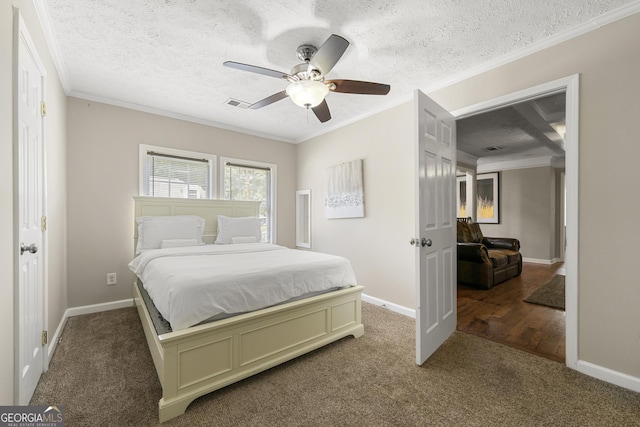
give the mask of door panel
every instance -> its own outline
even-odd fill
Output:
[[[423,328],[426,334],[432,331],[438,324],[439,319],[437,302],[438,302],[438,287],[429,287],[425,289],[426,293],[426,304],[422,305],[422,310],[425,311],[424,318],[426,321]],[[438,260],[436,254],[427,254],[424,259],[424,268],[426,271],[426,283],[433,283],[437,282],[439,276],[438,271]]]
[[[443,296],[441,300],[442,306],[441,311],[443,314],[443,319],[446,319],[453,314],[454,314],[456,306],[456,283],[452,275],[453,271],[457,267],[455,258],[456,256],[455,252],[450,247],[442,250],[443,268],[443,284],[453,283],[455,285],[450,287],[442,286],[442,293]]]
[[[449,113],[421,92],[416,91],[417,148],[416,183],[418,198],[416,205],[416,233],[418,237],[416,247],[417,282],[416,337],[416,362],[421,365],[456,329],[456,296],[457,274],[456,270],[455,201],[455,154],[456,144],[454,119]]]
[[[426,182],[434,184],[437,178],[437,164],[438,160],[436,154],[426,151],[423,154],[423,160],[425,171],[425,180],[422,180],[421,188],[421,192],[423,200],[421,203],[421,215],[424,216],[422,228],[426,230],[434,230],[437,226],[437,193],[434,187],[430,187],[424,183]]]

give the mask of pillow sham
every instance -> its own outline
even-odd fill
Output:
[[[221,215],[218,215],[218,232],[215,244],[228,244],[232,243],[232,238],[237,237],[254,237],[256,242],[261,241],[261,219],[257,217],[229,217]]]
[[[160,247],[161,249],[170,248],[186,247],[193,246],[198,246],[197,239],[168,239],[166,240],[162,240]]]
[[[231,238],[231,242],[232,244],[253,243],[257,243],[257,240],[255,236],[239,236],[237,237],[233,237]]]
[[[138,241],[136,249],[136,254],[146,249],[159,249],[163,240],[182,239],[195,239],[197,244],[203,244],[202,237],[204,232],[205,220],[199,216],[191,215],[177,215],[173,216],[145,216],[136,218],[136,222],[138,226]]]

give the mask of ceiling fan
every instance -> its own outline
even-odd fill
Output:
[[[230,61],[223,62],[224,66],[286,80],[290,83],[284,91],[278,92],[249,106],[252,110],[261,108],[288,97],[297,105],[307,109],[311,109],[319,120],[324,123],[332,118],[325,98],[329,91],[343,93],[377,95],[386,95],[390,89],[390,85],[371,82],[352,80],[325,80],[326,74],[330,72],[349,46],[349,41],[333,33],[319,48],[311,45],[300,45],[297,50],[297,57],[304,62],[294,66],[289,74],[271,69]]]

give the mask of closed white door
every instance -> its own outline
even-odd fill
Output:
[[[18,404],[24,405],[28,404],[43,371],[44,364],[43,321],[43,221],[43,118],[42,114],[43,92],[43,70],[22,21],[14,23],[20,28],[18,45],[16,114],[18,155],[16,168],[18,176],[17,224],[18,230],[18,244],[17,251],[18,267],[18,369]]]
[[[456,329],[457,253],[455,230],[456,224],[455,190],[456,178],[456,141],[455,122],[452,115],[420,91],[416,91],[415,103],[416,107],[417,146],[416,183],[417,194],[416,211],[416,235],[411,242],[416,246],[417,286],[416,333],[416,363],[422,365]]]

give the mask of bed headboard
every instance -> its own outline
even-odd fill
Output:
[[[235,217],[258,216],[260,202],[246,201],[219,200],[215,199],[189,199],[156,197],[134,196],[135,208],[134,213],[134,254],[137,243],[138,235],[137,223],[136,225],[135,218],[142,216],[192,215],[197,215],[205,219],[205,229],[202,240],[206,243],[214,243],[217,236],[217,216],[222,215],[230,217]]]

